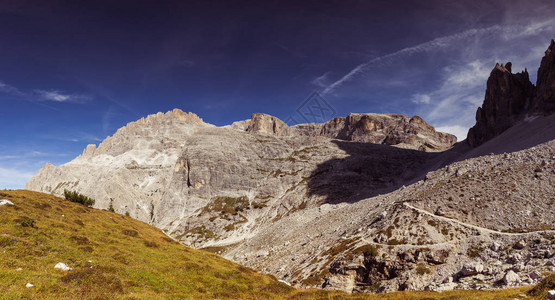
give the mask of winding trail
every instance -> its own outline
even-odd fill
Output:
[[[511,233],[498,231],[478,226],[462,222],[455,219],[439,216],[435,214],[430,212],[413,206],[407,203],[403,203],[405,206],[418,212],[449,223],[453,223],[469,228],[474,229],[478,231],[482,234],[493,234],[509,236],[523,236],[535,234],[540,233],[555,233],[555,230],[546,230],[534,231],[522,233]]]

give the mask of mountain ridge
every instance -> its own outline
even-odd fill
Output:
[[[512,74],[511,64],[497,65],[492,70],[482,107],[477,109],[477,123],[470,131],[466,141],[455,144],[454,136],[438,133],[420,118],[399,115],[353,114],[324,123],[288,126],[276,117],[254,113],[251,119],[220,127],[204,123],[198,116],[175,110],[166,114],[156,114],[120,130],[97,148],[92,146],[72,162],[58,167],[46,165],[25,187],[50,193],[59,193],[64,189],[77,190],[96,199],[100,209],[113,205],[116,211],[153,224],[187,245],[215,249],[226,258],[274,275],[297,286],[371,292],[405,290],[508,287],[535,283],[543,277],[542,272],[555,272],[553,237],[554,212],[549,209],[553,202],[555,173],[554,116],[549,108],[552,100],[548,83],[541,85],[542,96],[538,98],[526,72]],[[551,78],[553,41],[541,66],[542,79]],[[523,235],[498,234],[500,231],[531,232]]]

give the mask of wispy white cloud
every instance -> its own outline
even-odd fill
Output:
[[[359,76],[371,70],[375,65],[388,64],[400,59],[437,50],[444,49],[456,46],[459,47],[463,42],[471,39],[478,40],[488,37],[502,36],[506,39],[516,39],[536,35],[540,32],[552,30],[555,25],[555,19],[548,19],[548,20],[533,22],[526,24],[500,25],[495,25],[484,28],[476,28],[470,29],[451,35],[436,38],[426,42],[399,50],[395,52],[380,56],[358,65],[339,79],[327,86],[321,93],[326,94],[330,93],[347,82],[354,80]]]
[[[0,92],[8,94],[14,96],[20,97],[25,95],[25,94],[15,87],[10,85],[3,82],[0,82]]]
[[[331,72],[326,72],[319,76],[318,76],[311,81],[312,84],[321,88],[325,88],[326,87],[330,84],[330,80],[329,75],[330,77]]]
[[[55,90],[45,91],[47,90],[36,90],[34,91],[42,101],[66,102],[82,103],[90,100],[90,96],[83,95],[69,94],[65,93]]]
[[[5,189],[22,189],[27,181],[34,175],[34,172],[22,170],[15,169],[5,168],[0,167],[0,188]]]
[[[476,109],[482,103],[486,86],[486,82],[490,72],[490,66],[488,62],[476,60],[463,65],[454,65],[446,67],[442,70],[442,79],[439,86],[428,93],[415,93],[412,97],[414,102],[427,105],[423,115],[425,119],[443,131],[456,135],[459,140],[466,138],[466,132],[473,122]]]
[[[452,125],[454,126],[442,126],[436,127],[436,131],[449,133],[452,134],[456,136],[458,141],[462,141],[462,140],[466,139],[468,128],[464,126],[456,125]]]
[[[88,95],[78,94],[71,94],[62,92],[58,90],[41,90],[39,89],[31,91],[25,91],[13,86],[0,81],[0,92],[24,100],[32,102],[42,102],[44,101],[63,102],[84,103],[92,99],[92,97]]]
[[[412,95],[412,102],[418,104],[428,104],[431,102],[431,98],[430,95],[424,94],[417,94],[419,93]]]
[[[455,34],[441,37],[410,47],[405,48],[392,53],[381,56],[359,65],[338,80],[328,86],[323,92],[324,94],[329,93],[343,84],[354,79],[356,76],[361,74],[368,70],[372,66],[378,64],[387,63],[400,58],[414,55],[420,53],[426,52],[437,49],[449,47],[453,45],[453,43],[476,35],[490,33],[502,30],[503,27],[496,25],[487,28],[479,29],[471,29]]]
[[[16,154],[0,155],[0,161],[4,160],[23,159],[35,158],[46,157],[61,157],[68,156],[68,154],[64,153],[47,153],[39,151],[30,151],[28,152],[20,153]]]

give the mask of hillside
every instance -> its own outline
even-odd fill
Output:
[[[312,290],[297,290],[277,281],[274,277],[261,274],[207,252],[185,247],[164,235],[160,230],[131,218],[106,211],[88,208],[50,195],[28,191],[0,191],[0,199],[9,201],[15,205],[3,201],[0,210],[0,299],[30,298],[53,299],[77,298],[82,299],[284,299],[404,299],[451,299],[460,297],[480,299],[496,299],[517,296],[529,290],[525,288],[490,291],[454,291],[442,293],[429,292],[395,293],[380,295],[352,295],[336,292]],[[65,263],[71,270],[55,269],[57,263]],[[25,287],[29,283],[34,286]]]
[[[58,298],[62,297],[95,299],[126,298],[237,298],[259,299],[287,297],[295,290],[277,281],[274,277],[260,274],[250,269],[228,261],[208,252],[196,250],[183,246],[165,235],[158,229],[129,217],[101,210],[93,209],[49,195],[30,191],[0,191],[0,198],[10,200],[14,205],[7,204],[0,206],[0,298]],[[66,271],[54,268],[59,262],[67,264],[72,270]],[[26,283],[32,283],[34,287],[26,288]]]

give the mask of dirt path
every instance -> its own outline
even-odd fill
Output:
[[[402,203],[407,207],[416,211],[420,213],[425,214],[440,220],[450,223],[455,223],[465,227],[470,228],[477,230],[482,234],[493,234],[509,236],[521,236],[530,235],[538,233],[555,233],[555,230],[546,230],[534,231],[523,233],[511,233],[498,231],[478,226],[466,223],[453,219],[437,215],[430,212],[413,206],[407,203]]]

